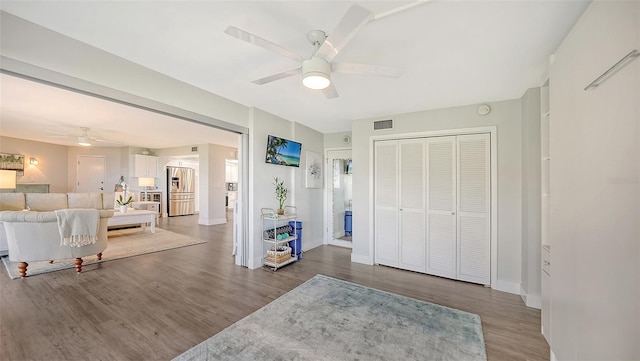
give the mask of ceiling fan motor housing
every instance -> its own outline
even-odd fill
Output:
[[[313,57],[302,62],[303,84],[307,87],[313,89],[324,89],[330,85],[330,80],[331,66],[326,60],[318,57]]]

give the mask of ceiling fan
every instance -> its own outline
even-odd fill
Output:
[[[46,137],[53,138],[75,138],[75,142],[79,145],[84,146],[90,146],[94,143],[100,143],[119,144],[119,143],[106,140],[89,136],[87,132],[91,129],[87,127],[80,127],[81,133],[80,135],[74,135],[54,132],[52,131],[46,131],[53,134]]]
[[[322,90],[327,98],[335,98],[339,96],[331,78],[331,72],[340,73],[372,75],[391,77],[398,77],[402,74],[402,70],[393,67],[365,64],[337,63],[332,61],[344,47],[366,23],[374,19],[374,13],[358,5],[353,5],[346,13],[332,33],[328,35],[322,30],[312,30],[307,34],[307,38],[315,48],[310,57],[305,57],[261,37],[233,26],[229,26],[224,32],[243,41],[259,46],[302,63],[299,67],[278,73],[253,81],[253,83],[260,85],[295,75],[302,74],[302,81],[304,86],[311,89]]]

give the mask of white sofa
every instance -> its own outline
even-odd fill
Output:
[[[75,258],[76,272],[82,272],[82,257],[95,254],[101,259],[101,253],[107,248],[107,229],[108,219],[113,216],[113,193],[0,193],[0,220],[4,229],[3,234],[6,238],[10,261],[19,262],[18,270],[22,278],[26,276],[29,261],[50,261],[62,259]],[[61,240],[55,211],[66,208],[97,209],[100,217],[97,238],[95,243],[79,247],[61,246]]]

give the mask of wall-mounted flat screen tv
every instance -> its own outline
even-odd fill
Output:
[[[299,167],[300,163],[301,149],[301,143],[270,135],[268,137],[266,153],[266,163],[282,165],[288,166]]]

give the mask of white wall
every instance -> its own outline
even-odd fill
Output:
[[[127,147],[97,147],[65,146],[67,149],[67,164],[68,162],[67,175],[68,182],[66,192],[75,192],[77,189],[77,163],[79,155],[100,156],[105,156],[105,177],[104,192],[113,192],[116,184],[122,174],[127,182],[130,186],[134,185],[128,177],[129,172],[128,169],[129,165]],[[45,143],[37,143],[40,144],[47,144]]]
[[[67,159],[67,146],[55,145],[8,137],[0,136],[0,153],[21,154],[25,156],[25,164],[24,175],[17,176],[16,183],[25,183],[50,184],[50,192],[65,193],[69,191],[68,186],[68,177],[67,170],[69,166]],[[35,157],[39,162],[39,166],[34,166],[29,164],[30,157]]]
[[[369,215],[371,211],[369,207],[370,181],[369,177],[372,158],[369,147],[369,138],[374,135],[386,135],[449,129],[479,127],[497,125],[498,151],[497,157],[498,165],[498,249],[497,277],[499,284],[493,286],[510,292],[519,293],[521,276],[521,130],[521,100],[510,100],[491,103],[492,110],[487,116],[478,116],[477,105],[473,105],[403,114],[383,118],[394,120],[394,129],[373,131],[373,121],[378,119],[367,119],[354,121],[352,126],[353,142],[353,160],[354,164],[353,183],[358,185],[353,192],[353,246],[352,261],[372,262],[372,251],[369,246]]]
[[[249,151],[249,163],[253,165],[249,173],[249,192],[253,197],[253,202],[249,206],[249,238],[249,268],[256,268],[262,266],[262,225],[260,216],[261,208],[270,208],[277,209],[279,205],[275,197],[274,182],[274,177],[280,178],[288,190],[288,197],[284,205],[296,205],[296,181],[295,172],[300,172],[298,168],[265,163],[267,136],[272,135],[293,140],[293,126],[291,122],[256,108],[252,108],[252,118],[249,125],[251,129]]]
[[[112,192],[115,185],[121,174],[127,176],[127,165],[122,165],[121,158],[124,148],[116,147],[81,147],[57,145],[9,137],[0,137],[0,152],[21,154],[25,155],[25,175],[17,177],[17,183],[28,183],[49,184],[51,193],[61,193],[72,192],[76,191],[77,171],[77,155],[105,155],[106,165],[105,192]],[[36,166],[28,164],[30,157],[35,157],[40,163]]]
[[[225,180],[225,168],[226,164],[225,160],[234,149],[218,145],[211,144],[199,146],[199,151],[202,147],[201,153],[206,154],[206,157],[200,157],[200,176],[201,182],[200,187],[201,193],[201,207],[200,211],[199,224],[208,225],[221,224],[226,223],[226,218],[225,197],[226,193]]]
[[[345,143],[344,140],[345,136],[352,137],[352,131],[346,132],[328,133],[324,134],[324,148],[351,148],[352,142]]]
[[[298,220],[303,222],[303,250],[307,250],[322,244],[323,229],[323,189],[305,189],[305,151],[312,151],[323,155],[322,134],[305,126],[283,119],[254,107],[251,112],[249,155],[249,161],[253,166],[249,175],[249,193],[253,195],[253,202],[250,206],[249,213],[250,254],[249,261],[249,268],[256,268],[261,266],[262,248],[262,224],[260,216],[261,208],[278,208],[278,202],[275,197],[274,182],[274,176],[283,179],[288,190],[288,197],[284,205],[297,206]],[[265,162],[267,138],[269,134],[302,143],[302,151],[300,168],[269,164]]]
[[[321,133],[298,123],[294,123],[294,139],[302,144],[302,151],[300,168],[295,170],[295,203],[299,216],[298,220],[303,222],[302,227],[303,241],[302,250],[306,251],[323,244],[323,223],[324,213],[322,208],[323,200],[324,176],[321,177],[323,183],[322,188],[306,188],[306,171],[308,165],[306,159],[306,152],[310,151],[315,153],[324,159],[323,141],[323,137]],[[323,174],[327,171],[323,166]]]
[[[640,49],[640,1],[595,1],[589,7],[557,50],[550,74],[550,137],[551,175],[550,218],[551,271],[551,350],[559,360],[640,360],[640,113],[640,60],[636,59],[612,75],[596,89],[588,91],[582,89],[633,49]]]
[[[541,152],[540,145],[541,140],[540,125],[541,121],[540,98],[540,88],[531,88],[526,91],[522,98],[522,127],[521,131],[522,153],[522,226],[521,232],[522,236],[522,296],[527,306],[537,308],[541,307],[541,225]]]

